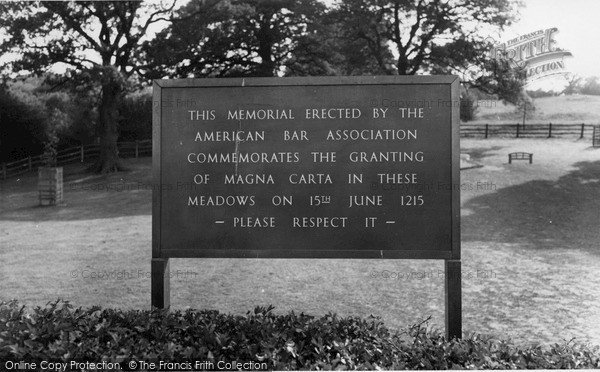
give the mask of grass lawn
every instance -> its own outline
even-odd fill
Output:
[[[527,122],[534,124],[546,124],[550,122],[561,124],[600,124],[600,96],[576,95],[568,96],[544,97],[534,99],[535,111]],[[476,114],[476,120],[467,123],[467,124],[490,123],[505,123],[514,124],[518,122],[522,122],[522,113],[515,112],[515,106],[510,104],[505,104],[500,101],[490,100],[479,101],[478,110]]]
[[[468,332],[488,333],[521,341],[547,343],[574,337],[600,344],[600,166],[600,150],[590,149],[588,141],[533,139],[466,139],[461,141],[462,150],[483,167],[461,171],[462,196],[463,286],[464,329]],[[127,160],[133,170],[107,176],[86,175],[81,164],[65,168],[65,206],[53,208],[37,207],[34,174],[0,182],[0,299],[17,298],[27,304],[37,305],[61,297],[78,306],[98,305],[125,308],[149,308],[150,295],[151,218],[150,158]],[[171,297],[174,308],[208,308],[241,314],[257,305],[273,304],[278,311],[303,311],[318,315],[333,311],[343,315],[380,315],[388,326],[400,328],[431,315],[434,326],[443,327],[443,263],[439,261],[196,259],[172,259]],[[507,154],[514,151],[534,152],[534,163],[520,162],[507,165]]]

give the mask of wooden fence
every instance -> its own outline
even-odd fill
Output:
[[[592,138],[594,125],[586,124],[557,124],[549,123],[546,124],[461,124],[460,129],[460,133],[461,137],[476,137],[480,138],[499,137],[528,138]]]
[[[595,125],[593,128],[593,138],[592,143],[593,141],[593,147],[600,147],[600,125]]]
[[[76,162],[84,162],[94,160],[98,157],[100,150],[99,144],[89,144],[68,148],[58,151],[57,156],[57,165],[63,165]],[[0,176],[2,179],[27,173],[31,171],[37,170],[38,167],[43,165],[43,155],[32,156],[12,162],[0,164]],[[120,157],[128,158],[135,157],[151,156],[152,152],[152,140],[142,140],[144,141],[126,142],[118,142],[117,144]]]

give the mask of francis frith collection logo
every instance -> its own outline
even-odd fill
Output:
[[[526,82],[530,83],[536,80],[550,76],[567,73],[564,58],[572,56],[571,52],[558,47],[554,37],[559,30],[554,28],[542,29],[530,33],[524,34],[500,44],[496,44],[491,50],[491,57],[497,59],[502,59],[507,60],[515,66],[525,68],[526,72]]]

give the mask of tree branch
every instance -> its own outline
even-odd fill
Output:
[[[149,26],[154,23],[160,20],[165,20],[169,21],[170,20],[165,18],[159,17],[161,18],[154,19],[154,17],[163,14],[165,14],[173,10],[176,4],[177,0],[173,0],[173,2],[170,7],[166,9],[162,9],[158,10],[151,14],[149,16],[145,23],[141,28],[138,36],[138,40],[145,34]]]
[[[49,10],[53,11],[61,17],[67,26],[78,33],[88,41],[96,51],[100,52],[102,49],[98,43],[93,37],[83,30],[79,23],[71,17],[65,12],[65,8],[63,6],[64,3],[61,3],[49,1],[44,1],[43,4]]]
[[[423,15],[422,12],[423,12],[422,5],[422,0],[420,0],[415,10],[416,12],[416,18],[417,16],[416,22],[412,25],[410,30],[408,39],[406,45],[406,49],[411,44],[419,28],[420,28]]]

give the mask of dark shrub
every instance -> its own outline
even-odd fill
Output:
[[[20,99],[8,90],[6,86],[0,86],[0,162],[16,160],[29,156],[31,154],[37,154],[42,151],[45,138],[45,108],[41,102],[26,102]]]
[[[87,309],[75,309],[65,302],[57,301],[30,311],[14,302],[0,303],[0,360],[37,362],[52,361],[127,362],[134,360],[155,361],[233,361],[266,363],[267,369],[436,369],[465,368],[469,369],[600,368],[599,349],[571,342],[545,347],[538,346],[518,347],[509,342],[485,338],[475,335],[459,340],[448,341],[436,331],[428,330],[421,324],[400,333],[389,331],[378,318],[339,317],[334,314],[317,317],[292,312],[284,315],[275,315],[270,308],[259,307],[243,316],[226,315],[215,311],[124,311],[94,307]]]
[[[119,106],[119,128],[120,136],[119,141],[125,141],[146,140],[152,138],[152,97],[151,93],[145,92],[138,92],[127,96],[122,100]]]
[[[475,120],[478,107],[477,106],[477,102],[475,97],[470,94],[463,94],[460,98],[460,117],[461,121],[466,122],[470,121]]]

